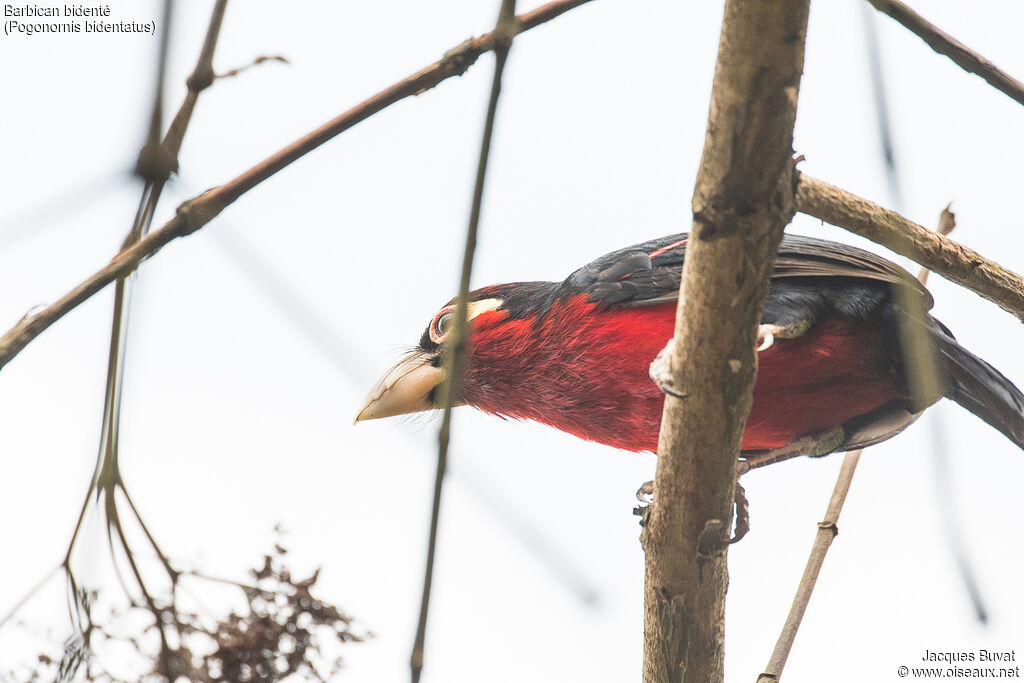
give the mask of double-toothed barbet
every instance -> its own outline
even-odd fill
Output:
[[[781,242],[763,311],[753,403],[740,448],[751,467],[796,454],[818,455],[875,444],[899,433],[926,407],[945,395],[1024,448],[1024,395],[996,369],[959,345],[946,327],[927,313],[933,301],[926,289],[901,267],[872,253],[831,241],[786,235]],[[649,365],[672,336],[687,234],[676,234],[615,251],[580,268],[561,282],[521,282],[484,287],[469,293],[469,339],[464,380],[456,402],[507,418],[535,420],[585,439],[632,451],[656,451],[664,394],[649,376]],[[432,317],[417,346],[382,377],[358,411],[357,421],[435,409],[455,310],[454,299]],[[900,342],[901,326],[916,326],[935,355],[940,391],[912,398]]]

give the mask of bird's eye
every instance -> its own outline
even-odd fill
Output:
[[[438,318],[437,329],[439,336],[446,336],[452,323],[453,314],[447,313]]]
[[[441,343],[445,340],[452,328],[454,321],[454,311],[453,306],[442,310],[435,316],[430,329],[430,338],[436,343]]]

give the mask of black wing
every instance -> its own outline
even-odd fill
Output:
[[[848,289],[859,280],[866,290],[884,292],[890,287],[879,287],[878,283],[905,287],[919,296],[924,310],[930,309],[932,302],[930,295],[919,282],[901,267],[873,253],[835,242],[802,236],[784,235],[772,275],[772,291],[788,299],[795,292],[819,292],[823,295],[839,294],[838,285],[843,285],[842,290],[852,296],[858,288]],[[617,306],[641,306],[677,300],[688,237],[687,233],[680,233],[639,244],[612,252],[584,266],[569,276],[558,288],[559,297],[588,292],[591,301]]]

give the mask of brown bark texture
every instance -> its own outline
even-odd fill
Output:
[[[756,374],[755,340],[770,273],[782,232],[795,210],[792,141],[808,14],[808,0],[727,0],[724,16],[704,150],[693,199],[693,221],[677,314],[675,334],[652,373],[666,391],[653,503],[647,511],[642,539],[646,553],[644,680],[651,682],[716,682],[724,679],[724,607],[728,578],[724,548],[731,522],[737,458]]]

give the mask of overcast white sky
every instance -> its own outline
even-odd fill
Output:
[[[487,55],[464,76],[391,108],[333,141],[245,196],[203,231],[169,247],[141,269],[131,329],[121,453],[128,488],[164,549],[180,564],[239,579],[270,545],[274,523],[283,523],[297,569],[323,566],[321,590],[377,636],[348,650],[345,681],[404,681],[419,600],[434,464],[435,420],[388,420],[352,426],[351,417],[373,379],[410,345],[455,289],[492,59]],[[558,279],[607,250],[689,228],[689,199],[703,141],[721,3],[597,0],[517,39],[506,71],[473,281],[475,286],[514,280]],[[632,494],[654,471],[654,456],[622,453],[538,426],[506,422],[461,409],[456,413],[450,479],[446,485],[424,681],[636,681],[641,665],[643,564]],[[1024,650],[1024,453],[959,407],[941,404],[902,436],[866,452],[785,676],[788,682],[898,680],[896,669],[929,651]],[[144,135],[157,40],[146,35],[6,36],[0,36],[5,105],[0,110],[0,327],[6,329],[33,306],[53,300],[107,261],[129,226],[140,189],[127,175]],[[493,25],[498,2],[279,3],[250,0],[230,4],[215,62],[220,72],[267,54],[285,55],[291,65],[267,64],[204,92],[182,151],[181,172],[156,214],[161,225],[180,201],[232,177],[280,147]],[[107,290],[61,321],[0,372],[0,547],[4,548],[0,610],[5,610],[61,558],[92,471],[99,434],[111,299]],[[906,214],[927,226],[953,200],[960,240],[1018,272],[1024,271],[1021,211],[1024,109],[878,17]],[[754,529],[730,554],[727,679],[751,682],[764,666],[791,600],[842,458],[771,466],[746,478]],[[861,1],[814,2],[795,143],[806,172],[889,204],[869,81]],[[1024,76],[1024,5],[999,0],[915,2],[925,15],[1015,75]],[[970,348],[1022,383],[1021,324],[993,305],[939,278],[932,278],[936,314]],[[176,109],[205,29],[210,2],[179,2],[173,34],[167,103]],[[954,507],[992,617],[987,629],[976,622],[956,572],[939,511]],[[25,619],[66,631],[60,584],[54,583],[25,609]],[[955,500],[938,499],[931,453],[935,421],[950,451]],[[79,557],[83,576],[107,581],[102,533],[91,526]],[[9,625],[0,631],[0,672],[29,653]],[[157,20],[157,2],[110,2],[118,20]],[[867,244],[800,216],[791,231]]]

